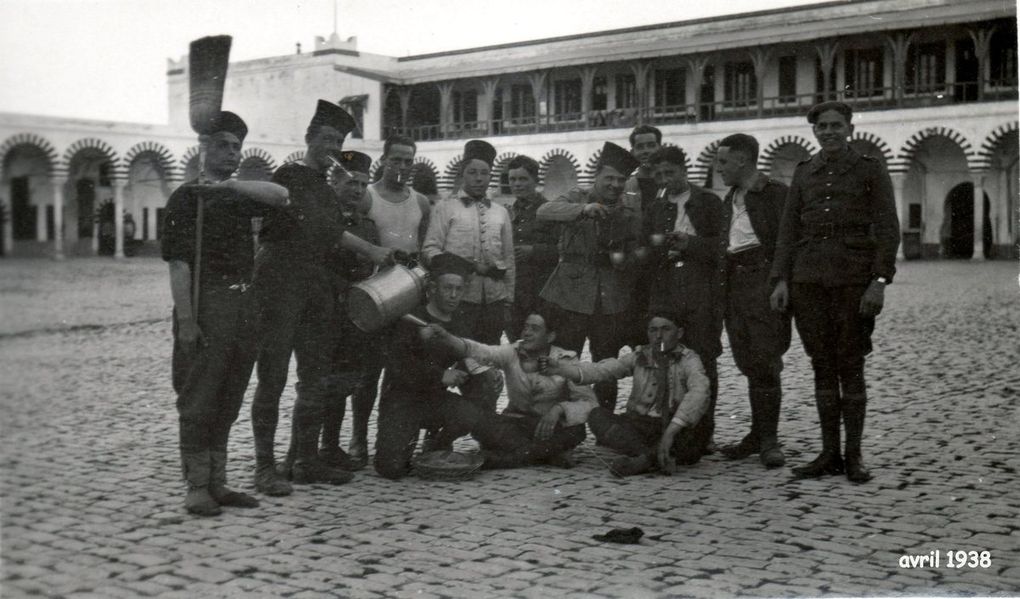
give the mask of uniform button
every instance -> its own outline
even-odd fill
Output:
[[[823,210],[825,211],[823,212],[828,212],[831,210],[827,208]]]
[[[830,183],[829,181],[826,185],[831,187],[832,185],[831,181]]]

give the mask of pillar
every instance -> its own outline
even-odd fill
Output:
[[[13,251],[13,210],[8,197],[0,196],[0,210],[4,211],[2,223],[3,230],[2,233],[3,241],[2,252],[4,256],[10,256]],[[2,175],[0,175],[0,180],[2,180]]]
[[[453,82],[441,82],[437,84],[440,95],[440,139],[446,138],[451,118],[451,109]]]
[[[983,240],[984,224],[984,186],[985,178],[984,174],[974,175],[974,248],[972,260],[985,261]]]
[[[124,189],[126,185],[126,180],[115,177],[112,181],[114,192],[114,215],[115,237],[115,247],[114,258],[119,259],[124,258],[124,224],[123,220],[124,210]]]
[[[486,133],[492,135],[495,131],[493,120],[493,105],[495,101],[495,93],[499,83],[499,77],[491,77],[482,81],[482,97],[480,100],[479,113],[479,121],[484,122]]]
[[[831,96],[830,87],[832,83],[830,75],[834,74],[833,69],[838,49],[838,42],[832,41],[825,41],[816,46],[816,50],[818,54],[823,77],[823,89],[818,91],[821,96],[822,101],[828,100]]]
[[[63,224],[64,196],[65,187],[68,177],[59,175],[51,177],[51,185],[53,189],[54,220],[53,257],[56,260],[62,260],[66,257],[64,253]],[[43,213],[44,226],[45,228],[45,210]]]
[[[892,183],[900,226],[901,236],[901,242],[898,249],[897,256],[898,261],[904,259],[905,254],[904,249],[904,242],[902,238],[902,232],[908,230],[909,208],[909,203],[904,195],[904,191],[906,176],[906,172],[890,172],[890,178]]]

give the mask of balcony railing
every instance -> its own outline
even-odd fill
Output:
[[[1014,100],[1018,98],[1017,80],[1004,81],[964,82],[920,86],[912,85],[904,89],[889,87],[809,93],[785,96],[753,98],[638,108],[624,108],[552,114],[485,121],[455,122],[447,125],[431,124],[405,128],[389,126],[384,127],[384,135],[404,134],[417,141],[429,141],[600,129],[629,128],[642,123],[658,125],[680,124],[804,115],[816,103],[827,100],[843,100],[859,111],[937,106],[972,102]]]

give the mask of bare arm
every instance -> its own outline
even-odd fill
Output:
[[[171,260],[169,264],[170,284],[178,325],[178,337],[183,347],[190,349],[200,337],[201,333],[198,326],[197,317],[193,312],[191,293],[192,289],[192,275],[190,267],[187,263],[179,260]]]
[[[341,238],[340,246],[345,249],[359,253],[364,255],[378,265],[385,265],[390,263],[391,259],[392,251],[388,249],[373,244],[345,230]]]
[[[282,207],[289,205],[289,191],[283,186],[272,182],[256,181],[243,181],[228,179],[214,185],[218,187],[225,187],[235,191],[257,202],[276,207]]]

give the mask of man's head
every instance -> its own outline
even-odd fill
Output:
[[[558,323],[550,310],[538,310],[530,314],[525,321],[521,334],[520,348],[531,354],[545,354],[555,340]]]
[[[662,133],[658,128],[648,125],[639,125],[633,129],[629,137],[632,155],[643,165],[647,167],[650,166],[649,159],[652,153],[661,147]]]
[[[813,132],[820,145],[823,152],[827,154],[838,154],[844,151],[849,145],[849,138],[853,132],[852,118],[853,114],[850,106],[842,102],[830,101],[815,105],[808,113],[808,121],[812,126]]]
[[[507,167],[508,173],[508,183],[513,194],[517,198],[522,198],[529,197],[534,194],[539,178],[539,164],[533,159],[524,155],[518,155],[509,162]]]
[[[324,100],[319,100],[316,111],[312,118],[306,131],[305,140],[307,147],[305,162],[309,167],[319,171],[326,171],[332,164],[328,157],[341,152],[346,135],[357,126],[352,116],[340,107]]]
[[[470,140],[465,145],[462,166],[462,185],[464,193],[470,197],[476,199],[484,198],[490,182],[492,165],[496,155],[496,150],[492,145],[482,140]]]
[[[649,314],[647,322],[647,333],[649,346],[654,350],[667,352],[677,347],[683,335],[684,327],[682,320],[676,313],[668,309],[652,309]]]
[[[450,253],[443,253],[432,258],[429,264],[429,280],[426,291],[429,304],[441,314],[452,315],[458,308],[467,282],[473,271],[472,263],[461,257]]]
[[[664,146],[652,153],[648,160],[657,186],[661,188],[665,187],[669,193],[676,194],[682,193],[688,189],[689,185],[687,178],[686,156],[682,149],[674,146]]]
[[[759,151],[759,145],[755,138],[746,134],[739,133],[728,136],[721,141],[716,156],[716,167],[724,183],[729,186],[739,185],[750,178],[757,170],[757,162]]]
[[[400,135],[391,135],[384,143],[382,162],[383,166],[383,179],[386,184],[392,187],[403,186],[410,180],[416,153],[416,143],[408,137]]]
[[[598,201],[611,204],[617,202],[622,194],[627,180],[633,172],[640,164],[627,150],[611,142],[605,142],[596,169],[593,191]]]
[[[361,206],[363,201],[365,192],[370,181],[371,158],[367,155],[357,151],[342,151],[338,161],[344,170],[336,169],[336,189],[342,203],[346,205]]]
[[[231,176],[239,167],[243,142],[248,132],[247,126],[239,116],[229,111],[222,111],[213,121],[211,127],[212,132],[203,140],[206,145],[205,170],[210,177],[217,180],[223,180]]]

